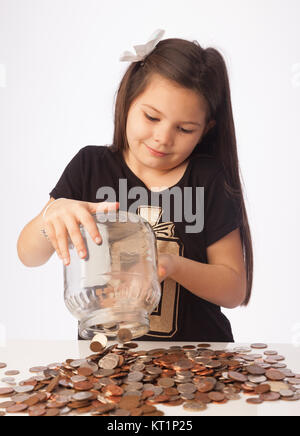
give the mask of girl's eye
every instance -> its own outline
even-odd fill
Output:
[[[154,118],[145,113],[146,118],[151,121],[156,122],[154,121],[159,121],[159,119]],[[184,133],[189,134],[193,133],[193,131],[182,129],[184,128],[180,128],[180,130]]]

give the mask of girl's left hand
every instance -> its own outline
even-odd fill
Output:
[[[158,254],[158,275],[160,283],[168,277],[172,275],[175,271],[176,268],[175,255],[171,254]]]

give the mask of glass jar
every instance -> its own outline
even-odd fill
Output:
[[[151,226],[145,219],[138,215],[124,211],[112,211],[107,213],[101,212],[92,215],[98,227],[102,240],[100,245],[96,244],[84,227],[80,224],[80,229],[87,251],[87,255],[85,259],[80,258],[69,237],[70,264],[64,267],[64,298],[67,308],[79,321],[79,335],[84,339],[90,339],[97,333],[103,333],[112,339],[118,338],[119,329],[130,329],[132,339],[139,337],[149,332],[149,316],[160,301],[161,293],[161,287],[158,279],[156,238]]]

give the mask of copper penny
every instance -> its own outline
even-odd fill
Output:
[[[267,378],[271,380],[278,381],[282,380],[286,378],[285,375],[278,370],[268,369],[265,374]]]
[[[82,391],[86,391],[91,389],[95,386],[94,385],[92,382],[86,381],[81,381],[83,382],[74,383],[74,389]]]
[[[266,370],[260,366],[258,365],[253,364],[246,367],[246,371],[250,374],[255,375],[262,375],[266,373]]]
[[[6,402],[1,402],[0,405],[0,409],[3,408],[5,408],[13,406],[16,404],[14,401],[4,401]]]
[[[232,371],[228,371],[228,375],[232,380],[242,382],[246,382],[248,379],[248,377],[238,372]]]
[[[260,394],[260,398],[264,401],[275,401],[279,399],[280,399],[280,394],[276,392],[266,392],[268,393],[264,393]]]
[[[246,401],[247,403],[252,404],[259,404],[263,403],[263,400],[261,398],[257,397],[250,397],[252,398],[248,398]]]
[[[260,394],[269,392],[270,390],[270,385],[266,384],[261,384],[261,385],[256,386],[254,390],[256,394]]]
[[[19,403],[21,404],[16,404],[13,406],[6,408],[6,412],[9,413],[18,413],[22,412],[28,408],[29,407],[25,404]]]
[[[6,396],[15,392],[16,391],[12,388],[6,387],[2,388],[0,388],[0,396]]]
[[[223,393],[219,392],[210,392],[209,394],[208,392],[208,397],[213,401],[219,402],[224,400],[225,399],[225,395]]]
[[[20,374],[21,373],[17,370],[9,370],[5,372],[5,375],[10,376],[12,376]]]
[[[255,344],[251,344],[251,348],[258,349],[263,349],[268,347],[268,345],[263,343],[253,343]]]

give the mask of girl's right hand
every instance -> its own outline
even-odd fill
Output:
[[[85,259],[87,252],[83,238],[78,225],[82,224],[96,244],[100,244],[102,241],[100,233],[92,215],[98,212],[116,211],[119,207],[119,202],[87,202],[61,198],[49,207],[43,217],[44,225],[48,237],[59,257],[63,260],[65,265],[68,265],[70,261],[68,246],[68,234],[80,257]]]

